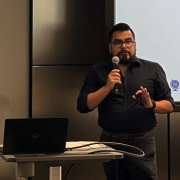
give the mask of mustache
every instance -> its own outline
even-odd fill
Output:
[[[130,53],[128,51],[124,50],[123,50],[119,52],[118,55],[119,56],[125,53],[129,54],[130,56]]]

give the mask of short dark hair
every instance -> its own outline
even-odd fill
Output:
[[[110,27],[109,34],[109,44],[111,42],[113,33],[116,31],[126,31],[130,30],[135,40],[135,35],[133,31],[129,25],[125,23],[119,23],[115,25],[111,28]]]

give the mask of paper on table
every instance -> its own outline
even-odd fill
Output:
[[[68,149],[71,153],[73,151],[75,153],[94,153],[92,152],[97,153],[95,152],[103,153],[104,150],[104,153],[113,153],[114,149],[102,143],[102,145],[100,142],[94,141],[72,141],[70,142],[66,142],[66,147],[67,151],[65,152],[68,152]],[[84,146],[82,145],[87,145],[87,146],[83,147],[79,147],[79,149],[78,146]],[[91,143],[98,143],[96,144],[89,145],[87,144],[90,144]],[[78,147],[76,148],[74,147]]]

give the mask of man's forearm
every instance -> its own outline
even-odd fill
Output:
[[[162,101],[157,101],[156,104],[155,112],[158,113],[162,114],[167,113],[169,113],[173,111],[173,106],[169,101],[165,100],[160,100]]]
[[[92,93],[88,94],[87,99],[87,105],[90,110],[92,110],[99,106],[99,105],[109,93],[111,91],[108,87],[104,86],[103,87],[96,91]]]

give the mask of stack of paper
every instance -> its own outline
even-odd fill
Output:
[[[116,151],[113,148],[109,147],[106,145],[102,143],[94,141],[72,141],[70,142],[66,142],[66,154],[67,152],[82,153],[80,154],[84,153],[86,154],[93,153],[115,153],[112,151]]]

